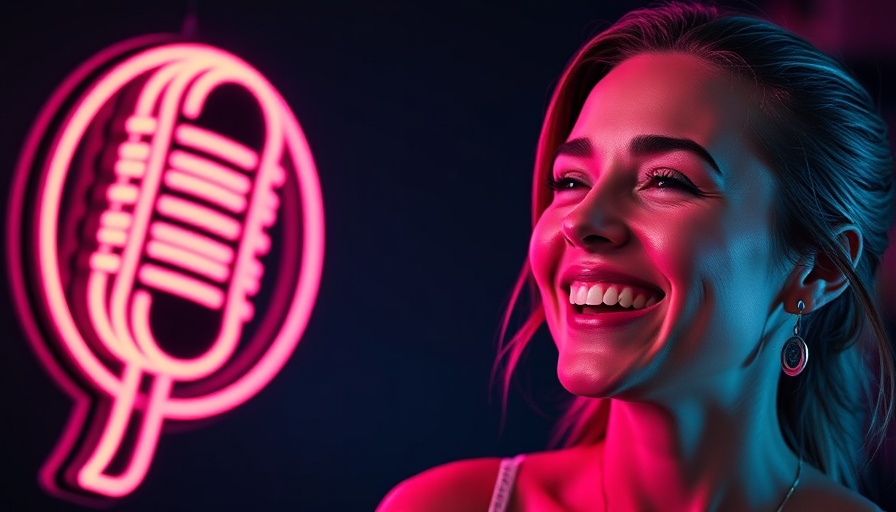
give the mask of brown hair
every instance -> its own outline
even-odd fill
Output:
[[[776,247],[793,258],[826,254],[849,281],[849,288],[837,299],[804,317],[803,330],[813,358],[799,378],[781,378],[777,391],[780,428],[792,449],[822,471],[851,488],[856,488],[864,439],[877,449],[894,411],[894,382],[896,378],[893,354],[872,296],[875,273],[888,242],[886,234],[893,220],[893,161],[884,123],[865,89],[838,63],[801,38],[769,22],[700,5],[675,3],[632,11],[583,46],[566,67],[548,107],[537,148],[533,189],[533,226],[553,198],[547,184],[555,149],[566,139],[590,90],[614,66],[637,53],[674,51],[694,55],[755,82],[763,92],[764,130],[755,130],[753,144],[775,173],[779,192],[776,205]],[[527,345],[544,320],[544,312],[527,261],[515,285],[500,334],[501,344],[496,369],[502,366],[505,402],[512,375]],[[602,399],[575,397],[559,424],[557,439],[568,445],[593,443],[604,436],[608,408]],[[838,230],[848,224],[858,228],[865,248],[855,266],[837,239]],[[512,314],[528,283],[534,306],[520,329],[505,342]],[[872,384],[877,389],[868,426],[862,399],[871,396]],[[862,344],[872,345],[875,362],[866,360]],[[877,362],[877,382],[872,382],[868,365]],[[860,336],[868,325],[871,336]]]

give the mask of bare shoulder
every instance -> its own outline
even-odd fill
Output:
[[[490,502],[501,460],[497,458],[481,458],[464,460],[441,465],[418,474],[400,483],[389,492],[377,508],[377,512],[414,512],[418,511],[433,512],[460,512],[471,511],[480,512],[487,509]]]
[[[804,466],[804,472],[807,468],[809,472],[801,482],[798,491],[793,496],[785,509],[800,511],[835,510],[845,512],[881,512],[881,509],[872,502],[858,493],[844,486],[810,466]]]

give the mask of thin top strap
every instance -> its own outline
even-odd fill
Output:
[[[519,465],[526,456],[521,454],[511,458],[505,458],[501,461],[495,486],[489,507],[487,512],[504,512],[508,506]]]

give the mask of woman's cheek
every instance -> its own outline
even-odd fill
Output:
[[[560,316],[558,293],[555,282],[565,243],[559,229],[552,226],[545,214],[540,218],[533,231],[529,247],[529,262],[532,273],[536,281],[549,330],[552,334],[556,334],[556,326]]]
[[[529,247],[529,262],[536,280],[543,296],[553,286],[552,279],[556,274],[559,263],[561,259],[564,243],[559,221],[556,221],[548,210],[540,218],[533,231]]]
[[[694,217],[678,213],[667,216],[656,216],[662,221],[634,227],[635,234],[641,241],[641,245],[648,261],[653,265],[656,271],[667,279],[674,296],[695,285],[705,266],[713,267],[717,265],[716,244],[711,240],[718,240],[710,216]],[[673,297],[676,301],[682,298]]]

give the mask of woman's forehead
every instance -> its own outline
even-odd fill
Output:
[[[628,138],[640,133],[654,133],[691,138],[708,147],[720,144],[729,145],[732,141],[743,137],[749,119],[760,110],[752,84],[695,56],[679,53],[646,53],[625,60],[616,66],[595,85],[582,108],[569,138],[592,136],[601,145],[626,142],[615,138]]]

